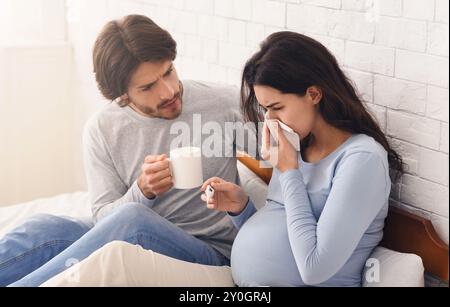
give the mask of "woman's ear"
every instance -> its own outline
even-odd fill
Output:
[[[307,92],[311,98],[314,105],[318,105],[320,102],[322,98],[322,90],[316,86],[312,86],[307,89]]]

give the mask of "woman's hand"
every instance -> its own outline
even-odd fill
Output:
[[[289,170],[298,169],[298,153],[286,137],[282,129],[278,126],[278,146],[272,146],[270,140],[270,131],[267,125],[268,124],[264,124],[265,142],[262,153],[262,158],[268,161],[272,166],[277,168],[281,172],[283,173]]]
[[[239,215],[245,208],[248,202],[249,198],[248,196],[241,187],[233,183],[227,182],[220,178],[215,177],[208,180],[202,185],[201,190],[204,193],[208,185],[211,185],[215,191],[213,196],[208,200],[205,193],[201,197],[203,201],[207,202],[207,206],[209,209],[213,209],[224,212],[228,212],[235,215]]]

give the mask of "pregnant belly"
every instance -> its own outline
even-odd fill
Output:
[[[286,224],[286,217],[284,207],[277,204],[269,203],[259,211],[250,219],[246,222],[239,232],[233,244],[231,259],[231,265],[234,279],[237,285],[242,286],[300,286],[304,285],[299,274],[290,246]]]

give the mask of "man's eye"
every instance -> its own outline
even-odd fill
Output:
[[[283,107],[279,107],[281,108],[274,108],[271,110],[275,111],[279,111],[283,109]]]
[[[169,72],[168,70],[164,76],[166,77],[170,75],[173,71],[173,68],[169,70]]]
[[[151,90],[153,86],[149,86],[142,89],[144,90],[141,90],[145,92]]]

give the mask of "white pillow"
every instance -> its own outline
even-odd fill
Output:
[[[363,287],[424,287],[424,268],[422,260],[420,257],[414,254],[401,253],[381,247],[376,247],[371,256],[366,263],[366,267],[363,274]]]
[[[259,177],[253,172],[240,162],[238,161],[237,166],[240,179],[240,185],[249,196],[255,206],[258,210],[262,208],[265,204],[267,195],[268,187],[266,183]]]

